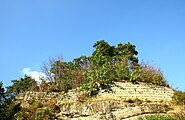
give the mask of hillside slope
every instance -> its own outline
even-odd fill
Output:
[[[36,116],[43,117],[47,110],[50,111],[46,114],[52,114],[46,119],[52,119],[51,116],[56,119],[67,120],[69,119],[76,120],[80,119],[85,120],[93,119],[94,120],[109,120],[132,119],[136,119],[138,116],[146,114],[165,113],[169,111],[169,103],[171,102],[174,91],[170,88],[159,86],[143,83],[134,84],[129,82],[115,82],[111,87],[100,91],[96,96],[89,98],[85,96],[89,93],[81,92],[80,90],[76,89],[69,90],[67,93],[61,92],[31,92],[31,91],[17,95],[16,97],[17,101],[21,103],[21,108],[29,111],[30,107],[36,110]]]

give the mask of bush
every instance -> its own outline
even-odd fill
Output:
[[[80,90],[84,91],[88,91],[90,87],[90,84],[88,83],[84,83],[86,84],[82,84],[80,88]]]
[[[84,102],[85,101],[88,96],[89,98],[88,93],[83,93],[78,95],[77,96],[77,101],[80,102]]]
[[[33,109],[35,109],[39,108],[43,106],[42,103],[35,101],[34,101],[32,105]]]
[[[173,96],[172,99],[173,97],[173,102],[177,105],[185,105],[185,92],[179,91],[175,91]]]
[[[99,40],[94,45],[94,50],[91,56],[88,57],[84,56],[77,58],[70,62],[64,62],[61,57],[55,60],[53,59],[50,63],[50,67],[44,66],[47,77],[51,83],[52,82],[54,83],[49,86],[47,85],[42,85],[43,89],[47,89],[51,91],[58,92],[62,91],[66,92],[70,89],[76,88],[81,86],[82,90],[90,91],[93,94],[97,93],[99,89],[103,89],[110,86],[114,81],[125,80],[129,80],[132,82],[141,82],[150,83],[163,86],[168,86],[168,85],[161,71],[156,67],[145,64],[138,64],[138,60],[137,56],[138,52],[136,50],[136,46],[129,43],[123,44],[121,43],[116,46],[112,46],[103,40]],[[48,84],[45,81],[44,84]]]
[[[143,117],[139,117],[138,120],[176,120],[176,119],[167,115],[161,115],[157,114],[155,115],[148,115]]]
[[[176,114],[175,117],[177,120],[185,120],[185,108],[184,110]]]
[[[133,71],[130,75],[130,81],[133,82],[137,81],[139,82],[150,83],[162,86],[169,86],[162,73],[163,72],[159,71],[161,70],[153,66],[145,64],[141,64],[140,67],[140,68],[133,70]]]
[[[138,120],[185,120],[185,114],[184,113],[180,115],[171,116],[167,115],[158,115],[160,114],[152,115],[148,115],[143,117],[139,117]]]
[[[91,96],[96,95],[99,91],[100,90],[99,86],[100,88],[100,84],[98,82],[94,81],[90,81],[90,82],[82,84],[80,88],[81,91],[84,91],[88,93],[90,97]]]
[[[38,109],[37,109],[36,113],[35,120],[41,120],[45,119],[46,120],[51,119],[51,113],[52,115],[51,110],[50,108],[40,108]]]

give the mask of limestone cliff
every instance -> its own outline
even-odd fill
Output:
[[[136,119],[136,117],[140,115],[160,113],[166,113],[168,110],[168,104],[171,102],[174,91],[170,88],[142,83],[135,84],[128,82],[115,82],[109,89],[105,89],[100,91],[97,96],[92,97],[87,99],[83,98],[84,93],[79,91],[78,89],[72,90],[68,90],[70,91],[66,93],[60,92],[31,92],[31,91],[17,95],[16,98],[18,102],[21,102],[21,108],[28,108],[33,106],[33,102],[29,101],[36,101],[45,105],[45,106],[50,105],[54,106],[56,118],[59,119],[69,120],[67,119],[78,120],[80,119],[85,120],[91,120],[89,119],[98,120],[109,120],[132,119]],[[44,107],[43,105],[39,107]]]

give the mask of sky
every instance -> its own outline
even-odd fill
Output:
[[[144,60],[145,62],[160,68],[168,82],[173,88],[185,91],[185,19],[185,0],[0,0],[0,79],[3,83],[4,87],[12,85],[11,80],[19,79],[27,74],[37,79],[39,75],[43,75],[41,68],[43,62],[47,62],[49,58],[54,58],[61,55],[65,61],[70,61],[82,55],[90,56],[93,51],[93,44],[99,40],[105,40],[111,45],[116,45],[119,43],[125,43],[130,42],[135,45],[138,52],[139,52],[138,57],[140,61]]]

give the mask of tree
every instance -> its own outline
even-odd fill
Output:
[[[80,56],[82,57],[76,58],[74,59],[73,62],[75,65],[81,69],[85,70],[89,70],[90,69],[91,61],[90,62],[90,57],[84,56]]]
[[[51,91],[67,91],[72,88],[75,88],[84,84],[87,84],[84,86],[95,86],[99,89],[100,88],[111,84],[114,80],[118,80],[129,79],[129,75],[138,65],[138,58],[136,57],[138,53],[135,48],[135,46],[130,43],[124,44],[121,43],[116,46],[112,46],[103,40],[99,40],[101,41],[98,41],[93,45],[94,49],[95,49],[90,57],[82,56],[78,58],[76,58],[71,62],[64,62],[62,58],[60,56],[58,59],[54,60],[55,59],[50,60],[49,65],[50,65],[48,68],[48,64],[43,66],[43,69],[50,83],[44,83],[50,85]]]
[[[74,88],[74,86],[78,87],[79,85],[80,87],[81,81],[83,81],[78,79],[83,79],[83,70],[85,66],[80,59],[77,59],[72,62],[65,62],[58,60],[55,61],[53,65],[52,63],[50,70],[53,75],[54,75],[55,87],[54,91],[63,91],[67,92],[69,89]],[[76,81],[77,79],[78,81],[78,82]],[[76,83],[78,84],[75,84]]]
[[[15,100],[15,96],[20,93],[22,93],[28,90],[31,90],[32,88],[37,86],[37,82],[35,80],[28,76],[23,76],[25,77],[18,79],[20,80],[12,80],[13,84],[12,86],[8,86],[6,92],[5,92],[3,87],[2,86],[2,82],[0,82],[0,119],[3,120],[9,120],[13,119],[14,115],[21,109],[20,107],[20,103],[16,103]]]
[[[15,97],[15,96],[20,93],[22,93],[28,90],[30,90],[37,86],[37,82],[32,78],[29,76],[25,75],[24,77],[19,79],[20,80],[12,80],[13,85],[8,87],[7,88],[6,94],[8,94],[12,99],[13,101]]]
[[[81,56],[81,57],[74,59],[73,62],[76,67],[76,69],[74,71],[75,76],[74,81],[77,86],[81,86],[83,84],[88,82],[87,74],[89,70],[90,70],[92,66],[91,67],[91,62],[90,57],[85,56]]]
[[[124,79],[128,79],[130,71],[138,66],[138,59],[136,56],[138,53],[135,48],[135,45],[130,44],[132,43],[123,44],[121,43],[116,46],[118,47],[112,46],[111,46],[106,42],[104,40],[100,40],[95,43],[93,47],[95,48],[94,52],[93,52],[91,57],[91,61],[94,67],[93,70],[91,77],[92,80],[92,78],[96,81],[102,85],[107,85],[113,81],[114,80]],[[124,73],[121,73],[122,72]]]
[[[0,82],[0,107],[4,102],[6,98],[5,98],[5,91],[3,87],[3,84],[2,81]],[[1,108],[1,107],[0,108]]]
[[[96,66],[97,67],[102,67],[103,64],[107,64],[107,62],[112,63],[113,57],[114,55],[115,57],[115,48],[114,46],[110,46],[108,43],[103,40],[99,40],[101,41],[97,41],[94,45],[93,48],[94,46],[95,50],[92,54],[91,58],[92,64]]]
[[[42,71],[46,76],[45,81],[54,82],[55,82],[54,79],[54,78],[50,70],[51,65],[54,64],[55,60],[53,59],[49,59],[49,61],[47,62],[43,62],[43,65],[41,67]]]
[[[135,48],[136,48],[136,46],[131,44],[131,43],[128,42],[127,44],[121,44],[123,43],[118,44],[118,46],[116,48],[116,54],[118,58],[122,60],[123,59],[130,60],[128,61],[134,64],[138,63],[138,58],[135,56],[139,54],[138,53]]]

